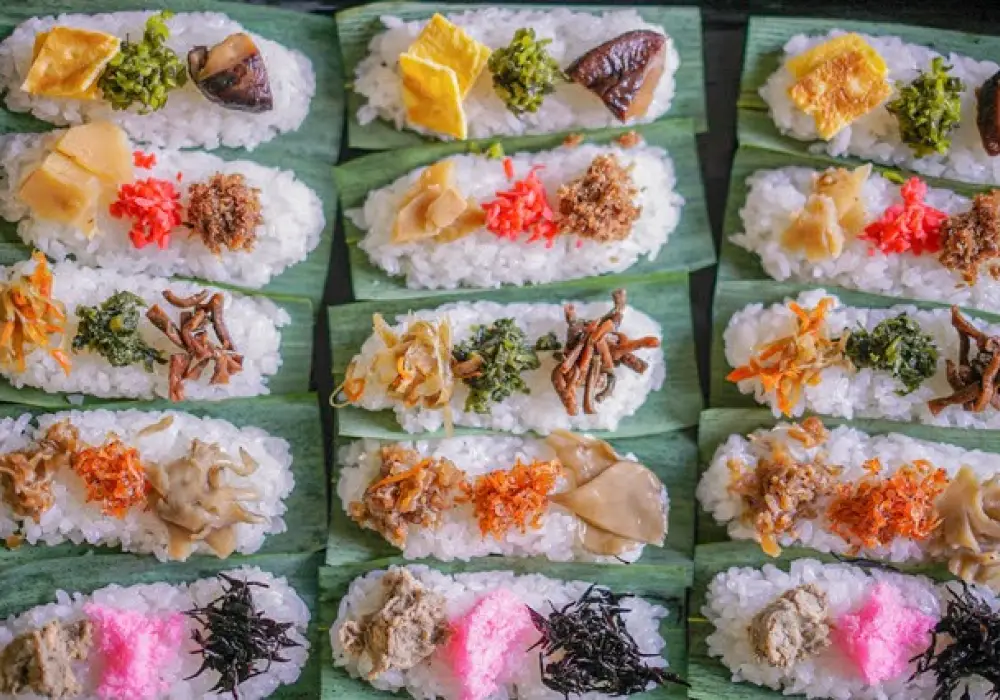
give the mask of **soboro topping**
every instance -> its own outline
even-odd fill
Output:
[[[251,251],[256,243],[256,228],[262,221],[259,189],[246,186],[243,175],[215,173],[206,183],[194,183],[189,190],[190,199],[187,209],[187,225],[201,237],[207,247],[215,254],[221,253],[223,248],[234,251]]]

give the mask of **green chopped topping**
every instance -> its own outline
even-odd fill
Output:
[[[121,367],[142,363],[147,371],[152,371],[154,363],[161,364],[166,362],[162,353],[146,343],[139,333],[139,309],[146,305],[142,298],[129,292],[116,292],[98,307],[78,306],[76,312],[79,319],[78,331],[72,342],[74,353],[85,349],[101,354],[113,367]]]
[[[931,336],[924,333],[916,322],[903,313],[893,318],[882,321],[870,332],[862,328],[850,332],[845,348],[845,353],[857,369],[868,368],[890,372],[892,376],[902,383],[905,389],[901,394],[911,393],[935,373],[938,353]]]
[[[505,154],[502,144],[498,142],[494,142],[486,149],[485,153],[488,158],[494,160],[503,158]]]
[[[961,116],[961,94],[965,86],[961,79],[947,75],[952,67],[944,64],[944,58],[934,57],[929,72],[921,73],[910,85],[898,85],[899,96],[887,105],[888,111],[897,117],[902,141],[909,144],[918,158],[935,153],[946,154],[950,146],[949,134],[959,124]]]
[[[161,109],[166,105],[169,91],[184,86],[188,77],[186,67],[174,51],[164,44],[170,33],[165,21],[174,15],[171,11],[164,11],[150,17],[147,21],[142,40],[134,43],[127,39],[121,45],[121,50],[108,64],[98,82],[103,95],[115,110],[126,110],[134,103],[139,103],[139,114],[146,114]]]
[[[549,333],[539,338],[536,342],[534,348],[536,352],[555,352],[561,350],[562,345],[555,332],[549,332]]]
[[[521,375],[524,371],[536,369],[541,365],[536,352],[527,342],[525,335],[512,318],[503,318],[487,326],[474,327],[474,335],[467,341],[456,346],[453,351],[456,373],[471,389],[465,405],[465,410],[480,413],[489,413],[491,403],[501,402],[515,393],[531,393]]]
[[[892,183],[898,185],[902,185],[906,183],[906,178],[897,171],[888,169],[880,172],[883,178]]]
[[[489,58],[488,67],[491,72],[494,90],[513,114],[535,113],[541,105],[545,96],[554,92],[556,82],[565,78],[557,63],[545,50],[545,46],[551,43],[550,39],[536,40],[535,30],[528,28],[521,28],[516,31],[510,44],[505,48],[496,49]]]

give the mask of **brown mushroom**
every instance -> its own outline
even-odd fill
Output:
[[[188,69],[194,83],[207,99],[226,108],[253,113],[265,112],[273,109],[273,99],[267,69],[262,55],[251,37],[244,33],[234,33],[210,49],[205,46],[196,46],[188,52]]]

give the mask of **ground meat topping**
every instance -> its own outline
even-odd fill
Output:
[[[628,237],[633,224],[641,213],[641,208],[635,204],[638,191],[628,169],[622,167],[614,154],[603,154],[594,158],[585,174],[567,185],[560,186],[558,194],[561,231],[602,242],[619,241]]]
[[[260,190],[246,185],[243,175],[215,173],[206,183],[195,183],[190,186],[187,210],[187,225],[202,238],[206,245],[214,254],[218,254],[225,248],[232,251],[251,251],[256,243],[256,227],[262,223]]]
[[[797,662],[812,656],[831,644],[829,614],[826,594],[814,584],[810,583],[790,590],[774,600],[759,612],[752,620],[748,630],[754,652],[758,659],[780,669],[789,669]]]
[[[950,217],[942,227],[943,248],[940,258],[941,264],[950,269],[960,272],[967,283],[974,284],[978,277],[979,267],[982,262],[1000,257],[1000,190],[994,190],[988,193],[976,195],[973,201],[972,208],[967,212]]]
[[[7,696],[31,693],[43,697],[56,699],[74,697],[82,692],[81,684],[74,674],[74,662],[85,660],[90,652],[92,641],[92,624],[85,620],[68,624],[57,621],[51,621],[39,629],[29,630],[14,638],[0,653],[0,691]]]

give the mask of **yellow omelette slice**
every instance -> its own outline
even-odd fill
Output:
[[[68,27],[57,27],[36,36],[33,53],[33,61],[28,74],[21,87],[30,94],[64,98],[93,99],[97,98],[97,81],[107,64],[120,50],[120,40],[113,35]]]
[[[819,67],[823,63],[838,56],[852,51],[860,53],[871,63],[872,69],[884,77],[888,74],[888,69],[880,54],[857,33],[848,33],[831,39],[789,59],[786,63],[786,67],[797,80]]]
[[[440,14],[435,14],[427,24],[406,53],[411,56],[423,59],[452,69],[455,73],[458,81],[461,99],[464,99],[486,66],[491,52],[487,46],[469,36],[463,29],[450,22]]]
[[[409,121],[414,124],[436,132],[446,134],[458,139],[465,139],[467,135],[467,123],[456,73],[451,69],[421,58],[406,54],[402,54],[399,59],[402,82],[403,99]]]

